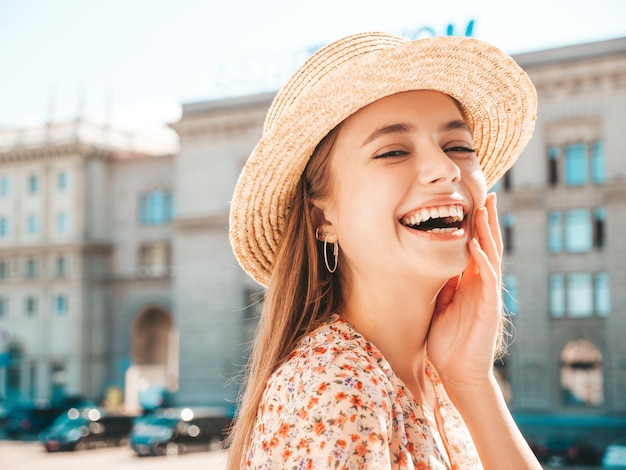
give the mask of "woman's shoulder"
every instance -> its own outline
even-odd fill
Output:
[[[329,391],[335,389],[339,391],[357,391],[366,388],[373,392],[377,389],[383,394],[392,393],[394,388],[391,382],[388,365],[378,350],[358,333],[340,317],[335,316],[305,337],[282,365],[275,371],[268,384],[268,388],[275,392],[280,391],[280,395],[288,392],[314,394],[318,391]]]
[[[331,319],[303,338],[296,349],[288,357],[287,362],[297,366],[313,365],[316,367],[325,366],[329,369],[337,368],[341,369],[347,366],[349,370],[357,369],[367,373],[372,372],[377,369],[385,368],[386,362],[380,352],[369,342],[340,317],[335,315]]]

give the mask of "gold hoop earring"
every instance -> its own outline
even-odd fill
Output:
[[[338,264],[338,255],[339,251],[338,242],[334,242],[333,245],[334,266],[331,270],[331,268],[328,261],[327,254],[328,232],[325,232],[324,249],[323,248],[325,264],[328,270],[331,274],[335,272],[337,268]]]

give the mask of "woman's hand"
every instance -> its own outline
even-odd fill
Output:
[[[474,216],[475,237],[469,243],[470,261],[464,273],[448,281],[438,295],[427,342],[427,352],[446,388],[465,387],[469,385],[481,385],[492,379],[493,361],[502,319],[501,278],[502,241],[497,216],[495,192],[487,196],[485,207],[477,210]]]

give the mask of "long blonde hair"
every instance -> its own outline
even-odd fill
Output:
[[[230,445],[227,469],[232,470],[239,469],[244,461],[246,449],[253,429],[258,407],[267,382],[271,375],[287,358],[302,338],[328,319],[333,311],[337,310],[341,303],[340,270],[331,276],[323,262],[322,246],[317,242],[311,214],[312,200],[326,195],[329,187],[327,164],[338,131],[336,127],[317,146],[298,184],[297,191],[288,213],[285,230],[282,236],[283,241],[277,253],[262,312],[248,363],[246,378],[242,385],[245,391],[240,397],[238,411],[234,425],[226,444]]]

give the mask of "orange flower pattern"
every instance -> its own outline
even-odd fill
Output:
[[[332,321],[308,335],[269,379],[258,410],[256,423],[244,461],[244,468],[269,470],[280,469],[373,469],[377,470],[390,469],[454,470],[482,468],[470,435],[461,417],[450,401],[432,365],[427,362],[426,370],[435,387],[450,454],[445,458],[446,451],[438,446],[431,429],[418,404],[376,347],[357,332],[344,320],[335,315]]]

